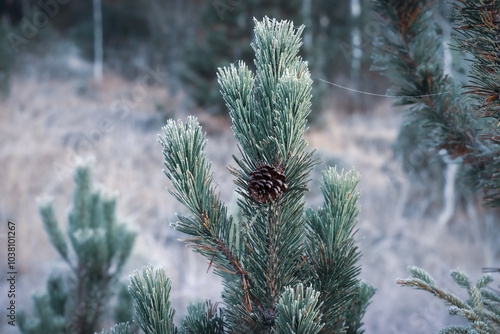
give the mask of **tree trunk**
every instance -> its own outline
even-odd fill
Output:
[[[361,7],[360,0],[350,0],[351,14],[351,20],[353,24],[351,32],[351,44],[352,48],[351,61],[351,81],[353,89],[357,89],[359,85],[362,52],[361,45],[361,35],[359,27],[359,19],[361,12]]]
[[[30,4],[29,0],[22,0],[22,10],[23,16],[28,17],[29,13],[30,13]]]
[[[93,0],[93,8],[94,30],[94,79],[97,84],[99,84],[102,82],[103,70],[103,43],[102,20],[102,9],[101,0]]]
[[[304,48],[306,52],[306,54],[310,57],[312,52],[312,48],[313,38],[312,34],[313,30],[311,10],[312,4],[311,5],[311,0],[303,0],[302,11],[303,22],[306,26],[304,33],[303,42],[304,40]]]

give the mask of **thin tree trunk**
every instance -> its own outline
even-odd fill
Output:
[[[457,161],[452,161],[452,159],[444,152],[443,159],[446,164],[445,177],[445,185],[443,191],[443,203],[444,201],[443,209],[438,218],[437,222],[437,226],[441,228],[445,227],[451,219],[455,213],[456,193],[455,185],[458,171],[459,169],[459,165]],[[452,25],[446,17],[450,14],[450,4],[443,4],[441,8],[444,13],[440,12],[436,13],[436,20],[442,31],[442,39],[444,58],[443,65],[444,74],[451,77],[454,77],[454,72],[452,66],[453,57],[449,45],[452,29]]]
[[[361,45],[361,35],[358,23],[361,12],[361,7],[360,0],[350,0],[351,8],[351,19],[354,24],[351,31],[352,60],[351,63],[351,76],[352,88],[357,89],[359,85],[359,81],[360,73],[362,52]]]
[[[93,0],[93,8],[94,30],[94,79],[97,84],[99,84],[102,82],[103,70],[103,43],[102,20],[102,9],[101,0]]]
[[[22,0],[22,8],[23,16],[28,17],[28,16],[30,12],[30,4],[29,0]]]
[[[306,28],[304,32],[304,37],[303,39],[304,43],[304,47],[308,56],[310,57],[311,55],[313,39],[312,32],[312,24],[311,9],[312,3],[311,5],[311,0],[303,0],[302,8],[302,12],[303,22],[306,26]]]
[[[448,155],[444,152],[443,159],[446,164],[445,179],[445,183],[443,191],[443,203],[444,201],[443,209],[439,216],[437,220],[437,226],[441,228],[445,227],[453,216],[455,212],[456,195],[455,184],[457,175],[459,168],[459,163],[452,161]]]

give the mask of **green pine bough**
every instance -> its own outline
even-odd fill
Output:
[[[19,330],[24,334],[93,334],[99,328],[105,312],[114,293],[114,289],[119,282],[119,276],[131,252],[136,234],[127,227],[126,223],[119,221],[116,216],[116,198],[104,196],[99,190],[93,189],[91,175],[91,167],[88,163],[77,166],[74,177],[76,184],[73,207],[68,216],[67,238],[65,237],[56,218],[51,201],[39,202],[39,210],[47,233],[52,244],[69,268],[68,272],[53,271],[47,282],[47,290],[45,294],[33,296],[34,314],[30,317],[23,311],[18,314]],[[125,306],[127,298],[119,298],[119,306]],[[118,316],[116,320],[125,321],[132,318]]]
[[[338,173],[334,167],[324,171],[321,188],[324,198],[324,205],[317,210],[305,209],[304,197],[311,170],[317,161],[312,159],[313,152],[306,152],[307,144],[304,135],[311,104],[311,79],[307,64],[298,55],[303,27],[295,29],[292,22],[266,19],[255,21],[255,38],[254,43],[256,74],[252,73],[243,62],[219,70],[218,76],[222,94],[233,122],[233,132],[239,144],[240,155],[234,158],[236,165],[229,168],[241,197],[238,201],[239,212],[237,217],[230,216],[226,207],[215,192],[211,167],[205,153],[206,138],[195,118],[189,117],[185,123],[169,120],[159,141],[163,148],[165,173],[172,183],[171,194],[189,210],[190,214],[179,218],[173,227],[189,236],[184,242],[206,258],[209,267],[223,279],[222,302],[218,303],[207,302],[188,306],[188,314],[178,327],[173,324],[174,311],[169,300],[171,285],[164,269],[147,268],[134,274],[129,289],[135,302],[136,320],[146,334],[191,333],[362,333],[362,318],[376,289],[358,278],[361,269],[358,262],[361,255],[355,240],[356,226],[359,212],[358,201],[360,194],[357,190],[360,175],[355,171]],[[115,327],[110,333],[129,333]]]
[[[448,155],[455,159],[459,157],[467,178],[472,180],[475,188],[483,190],[485,203],[494,206],[500,206],[500,170],[498,125],[500,120],[500,2],[487,0],[455,0],[454,28],[456,33],[452,47],[470,56],[469,82],[462,86],[444,72],[442,40],[432,18],[433,2],[429,0],[374,0],[373,4],[383,26],[384,33],[375,41],[374,65],[395,84],[392,93],[400,97],[398,103],[408,106],[408,124],[428,136],[420,136],[419,140],[429,142],[434,148],[445,149]],[[454,281],[468,292],[469,299],[465,301],[453,294],[438,287],[429,274],[417,267],[408,267],[411,277],[396,281],[400,285],[428,291],[448,304],[450,314],[460,316],[469,322],[469,326],[449,326],[441,330],[442,334],[461,333],[477,333],[486,334],[500,333],[500,294],[490,287],[493,277],[485,274],[474,285],[466,275],[459,271],[452,271],[451,275]]]
[[[462,333],[471,334],[496,334],[500,333],[500,294],[489,286],[493,281],[493,277],[488,274],[482,275],[474,285],[467,275],[459,270],[455,270],[451,272],[451,276],[455,283],[468,292],[469,299],[465,301],[459,297],[452,293],[437,287],[433,278],[426,272],[419,268],[412,266],[408,268],[411,278],[397,280],[398,284],[429,292],[449,305],[449,313],[463,318],[469,322],[469,326],[462,326],[454,325],[443,328],[439,333],[444,334]]]

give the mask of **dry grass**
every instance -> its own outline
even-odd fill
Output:
[[[4,171],[0,174],[0,217],[2,221],[12,220],[17,223],[18,235],[17,263],[19,275],[17,304],[31,309],[30,294],[37,289],[43,289],[47,275],[58,264],[56,252],[52,248],[44,231],[36,207],[36,197],[52,196],[60,223],[64,225],[71,202],[74,185],[71,177],[76,157],[95,157],[94,181],[107,189],[118,192],[118,212],[140,231],[132,257],[125,271],[129,274],[147,264],[166,267],[173,281],[173,302],[180,316],[184,313],[186,303],[198,299],[211,298],[219,301],[220,283],[214,274],[206,274],[207,261],[178,244],[178,236],[168,225],[182,209],[165,190],[169,180],[162,174],[161,146],[155,141],[163,122],[156,112],[157,105],[168,106],[175,118],[185,118],[180,97],[170,96],[164,88],[148,88],[147,93],[134,101],[130,96],[141,83],[128,81],[116,75],[106,73],[102,90],[95,90],[87,83],[88,72],[78,73],[69,72],[58,77],[42,74],[57,66],[48,59],[36,60],[27,58],[33,68],[31,72],[22,71],[14,77],[11,95],[0,103],[0,162]],[[437,230],[431,218],[416,214],[410,217],[403,215],[402,205],[407,201],[406,191],[413,186],[393,160],[391,147],[402,119],[386,101],[381,101],[373,109],[363,113],[348,113],[337,109],[334,98],[330,108],[323,113],[323,127],[311,129],[308,136],[311,147],[317,149],[328,165],[336,164],[348,169],[354,166],[361,173],[362,207],[358,235],[362,252],[363,278],[379,288],[365,319],[367,333],[431,333],[451,321],[441,303],[424,293],[396,287],[395,279],[407,276],[406,267],[413,264],[427,268],[442,284],[449,282],[446,275],[450,269],[460,267],[476,278],[482,267],[498,264],[498,255],[493,247],[495,238],[484,243],[484,235],[494,236],[494,213],[474,205],[458,210],[448,230]],[[226,119],[209,117],[200,113],[200,121],[211,134],[207,145],[208,157],[212,160],[221,197],[225,202],[232,199],[232,180],[225,168],[236,148]],[[316,180],[308,197],[308,205],[315,207],[321,204]],[[118,101],[129,101],[130,111],[124,114],[117,113],[112,106]],[[477,234],[472,226],[482,226],[483,235]],[[314,171],[314,178],[319,177],[324,164]],[[10,328],[4,329],[3,333],[16,333]]]

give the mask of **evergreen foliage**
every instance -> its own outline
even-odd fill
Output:
[[[427,291],[439,298],[443,300],[446,304],[450,305],[449,310],[449,314],[459,316],[465,319],[469,322],[469,326],[448,326],[439,332],[443,334],[462,333],[494,334],[500,332],[500,294],[489,287],[493,280],[492,275],[486,274],[479,278],[475,285],[466,274],[458,270],[452,271],[451,276],[457,285],[467,290],[470,299],[465,301],[455,295],[436,286],[434,279],[425,271],[416,267],[408,267],[411,277],[406,279],[396,281],[402,286],[407,286]]]
[[[500,139],[498,135],[498,127],[500,123],[500,7],[499,1],[479,0],[457,1],[456,14],[456,28],[458,35],[455,40],[456,48],[466,54],[470,54],[472,58],[470,68],[468,85],[464,86],[465,94],[471,98],[470,106],[476,115],[483,121],[480,133],[473,137],[478,144],[469,148],[466,157],[473,167],[473,172],[478,174],[477,187],[485,190],[485,199],[488,204],[500,207],[500,163],[498,158]]]
[[[255,52],[255,74],[242,62],[219,70],[218,76],[222,94],[233,122],[233,132],[239,143],[240,157],[233,156],[237,166],[229,168],[241,197],[238,201],[240,220],[228,215],[226,206],[220,201],[213,184],[213,173],[205,152],[206,138],[195,118],[189,117],[185,123],[169,120],[159,141],[163,148],[165,173],[172,183],[170,193],[190,211],[190,216],[180,216],[174,228],[192,237],[183,241],[207,258],[215,273],[223,278],[223,308],[217,311],[217,304],[206,303],[191,306],[179,332],[245,333],[360,333],[361,317],[374,290],[358,280],[360,254],[355,241],[359,193],[356,189],[360,177],[357,172],[339,173],[333,168],[324,171],[322,189],[326,204],[317,210],[305,209],[304,196],[312,167],[317,163],[306,150],[307,144],[304,135],[311,104],[311,81],[307,63],[298,55],[304,26],[295,29],[292,22],[266,19],[255,21],[255,37],[252,47]],[[171,322],[173,312],[168,301],[170,283],[161,269],[153,278],[152,267],[133,277],[130,290],[135,301],[139,323],[146,333],[173,333],[178,330]]]
[[[306,223],[310,232],[307,236],[306,251],[311,273],[310,282],[314,288],[321,292],[321,299],[324,309],[329,310],[329,315],[325,328],[330,332],[340,331],[343,325],[341,321],[358,290],[356,277],[359,273],[361,268],[355,265],[360,256],[353,237],[359,209],[356,205],[360,195],[356,190],[359,179],[359,173],[352,171],[346,174],[338,174],[333,167],[323,172],[323,181],[321,188],[325,201],[323,207],[315,211],[308,209],[306,213]]]
[[[62,232],[56,218],[51,201],[41,202],[39,208],[45,228],[54,247],[70,268],[69,273],[53,272],[48,281],[46,294],[33,297],[34,305],[33,316],[29,319],[23,311],[18,315],[20,332],[27,334],[63,333],[93,334],[97,330],[99,321],[112,294],[112,290],[122,269],[128,258],[133,246],[135,235],[123,222],[118,221],[116,214],[116,199],[103,196],[99,190],[92,189],[90,164],[78,166],[74,177],[77,187],[74,194],[74,205],[69,214],[67,237]],[[68,242],[71,246],[72,255]]]
[[[366,302],[374,296],[376,289],[365,281],[359,281],[359,286],[357,289],[356,294],[347,311],[345,316],[346,318],[346,323],[351,324],[347,330],[347,334],[363,334],[365,331],[361,329],[364,323],[362,321],[363,318],[368,306],[372,302]]]
[[[433,3],[428,0],[398,0],[384,1],[374,0],[374,6],[380,18],[384,33],[375,43],[374,62],[374,69],[379,70],[393,82],[394,86],[390,93],[399,97],[398,104],[409,106],[408,111],[410,126],[417,129],[421,142],[430,142],[435,149],[445,149],[450,157],[462,162],[465,175],[472,184],[474,189],[482,189],[485,195],[485,203],[496,206],[500,205],[500,184],[498,160],[499,142],[497,125],[499,121],[499,107],[498,98],[500,75],[498,64],[500,64],[499,21],[500,5],[497,1],[471,0],[462,0],[456,1],[455,31],[457,32],[454,47],[463,52],[471,55],[471,69],[469,75],[469,84],[463,87],[443,72],[443,52],[441,39],[432,20]]]
[[[315,334],[320,333],[324,325],[322,321],[323,316],[320,309],[321,303],[319,299],[320,293],[316,291],[311,287],[304,289],[303,283],[299,283],[295,289],[287,286],[278,303],[278,315],[276,319],[276,333],[290,333],[288,334],[300,333]]]
[[[192,305],[188,305],[187,309],[188,313],[182,323],[183,329],[183,333],[188,334],[206,333],[209,334],[224,334],[224,325],[222,312],[217,303],[213,304],[209,301],[204,303],[200,302]]]

